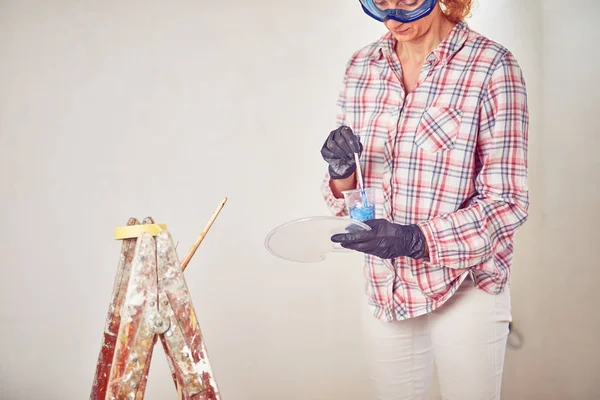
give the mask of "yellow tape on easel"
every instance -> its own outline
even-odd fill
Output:
[[[153,236],[157,235],[162,231],[167,229],[167,224],[142,224],[140,225],[133,225],[117,227],[114,234],[116,240],[135,238],[139,237],[143,232],[149,233]]]

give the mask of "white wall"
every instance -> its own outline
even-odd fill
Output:
[[[11,399],[51,398],[64,400],[85,398],[90,390],[120,248],[112,238],[113,229],[131,217],[153,216],[169,226],[183,256],[225,195],[229,201],[186,272],[217,380],[226,399],[366,398],[360,361],[352,351],[357,344],[355,311],[362,290],[359,264],[332,263],[308,266],[278,262],[262,246],[265,235],[278,224],[302,216],[326,213],[318,188],[325,166],[318,153],[323,140],[333,126],[336,98],[347,56],[356,48],[379,34],[381,27],[366,20],[354,3],[310,1],[295,9],[297,19],[286,18],[288,5],[281,2],[216,2],[206,6],[193,1],[0,2],[0,168],[2,179],[2,295],[1,329],[2,396]],[[174,390],[164,357],[159,353],[153,360],[147,398],[173,398]]]
[[[194,1],[29,1],[0,1],[0,208],[4,228],[0,232],[1,272],[0,397],[10,399],[81,399],[89,395],[120,247],[112,238],[113,229],[131,217],[151,216],[168,224],[183,256],[224,195],[230,200],[185,273],[224,399],[333,399],[364,400],[372,397],[362,364],[357,312],[363,291],[359,256],[339,255],[322,264],[302,265],[277,261],[263,249],[264,236],[276,225],[298,217],[327,213],[317,190],[325,165],[318,152],[325,136],[333,126],[336,96],[348,55],[383,32],[380,26],[366,18],[355,2],[309,0],[294,8],[295,18],[287,18],[288,2],[217,2],[203,6]],[[598,375],[597,352],[592,302],[599,303],[594,290],[593,223],[597,221],[598,186],[592,142],[597,140],[594,120],[582,110],[596,110],[598,98],[584,78],[584,70],[597,79],[598,64],[593,63],[594,24],[590,18],[554,21],[563,15],[544,3],[544,43],[538,2],[481,0],[470,25],[509,47],[518,57],[528,81],[532,118],[531,151],[532,217],[519,235],[513,286],[513,307],[516,323],[526,336],[526,348],[508,354],[505,392],[508,399],[593,399],[593,377]],[[173,398],[174,390],[161,348],[154,349],[147,399]],[[589,32],[576,47],[570,35],[584,24]],[[572,79],[562,75],[566,68],[573,68]],[[576,237],[579,227],[585,227],[586,237]],[[566,250],[581,246],[571,257]],[[583,374],[577,363],[585,361]]]
[[[540,347],[544,349],[539,362],[546,366],[535,373],[538,382],[546,382],[541,388],[546,399],[600,399],[598,380],[600,373],[600,347],[597,342],[600,329],[600,296],[597,286],[600,276],[600,263],[597,255],[600,220],[600,159],[597,152],[600,147],[600,130],[598,120],[600,101],[600,58],[597,51],[592,50],[600,41],[597,18],[600,13],[600,4],[589,0],[575,1],[576,7],[564,7],[564,2],[544,1],[543,13],[544,17],[544,92],[544,137],[542,149],[544,170],[543,192],[544,204],[543,228],[540,233],[543,239],[543,266],[544,276],[540,281],[545,308],[540,309]]]

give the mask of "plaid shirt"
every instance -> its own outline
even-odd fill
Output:
[[[361,162],[365,186],[377,188],[379,193],[375,216],[400,224],[418,224],[424,233],[429,250],[428,260],[416,260],[404,257],[388,260],[365,254],[366,293],[376,317],[386,321],[407,319],[430,312],[445,303],[469,275],[477,287],[492,294],[500,293],[508,283],[513,256],[513,235],[527,219],[529,203],[527,181],[528,109],[525,83],[518,63],[507,49],[470,29],[465,22],[459,22],[426,59],[419,76],[416,89],[407,95],[402,83],[400,63],[394,50],[395,41],[389,33],[355,53],[348,62],[338,103],[337,126],[348,125],[360,137],[364,147]],[[327,172],[321,186],[323,195],[331,211],[338,216],[347,216],[343,200],[333,197]]]

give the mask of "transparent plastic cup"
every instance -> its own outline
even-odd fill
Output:
[[[358,189],[343,191],[347,211],[351,219],[362,222],[369,220],[375,219],[375,213],[376,191],[374,188],[365,188],[363,189]]]

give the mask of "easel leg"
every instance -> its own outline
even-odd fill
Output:
[[[114,361],[109,378],[107,394],[109,399],[122,400],[143,399],[144,393],[146,376],[153,347],[156,341],[156,335],[155,327],[162,325],[163,321],[156,318],[156,302],[158,296],[156,266],[156,246],[153,236],[147,233],[142,233],[136,243],[136,248],[124,304],[121,310],[122,319],[115,348]]]
[[[159,285],[159,305],[168,318],[173,322],[170,329],[161,338],[173,373],[177,378],[175,385],[179,384],[182,392],[182,399],[207,400],[220,400],[221,396],[213,375],[202,333],[196,317],[191,297],[170,234],[166,230],[156,237]]]
[[[107,387],[109,375],[112,367],[114,353],[117,336],[121,320],[120,315],[120,311],[125,297],[131,270],[131,264],[135,253],[136,238],[123,240],[121,251],[108,312],[105,327],[100,353],[98,359],[90,400],[104,400],[106,396]],[[139,225],[139,221],[134,218],[130,218],[126,225]]]

